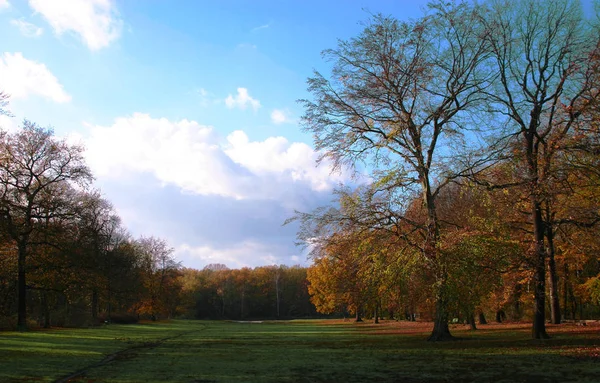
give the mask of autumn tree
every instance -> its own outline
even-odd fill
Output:
[[[377,277],[373,272],[373,259],[378,249],[371,248],[367,242],[366,236],[359,232],[335,233],[325,245],[318,249],[318,254],[313,254],[314,263],[309,269],[307,275],[311,300],[320,313],[332,313],[342,311],[347,311],[356,315],[356,321],[361,321],[367,307],[375,308],[377,304]]]
[[[494,146],[505,146],[514,167],[515,184],[524,185],[528,193],[530,222],[532,228],[531,255],[534,273],[535,312],[532,330],[533,338],[548,338],[545,328],[545,304],[547,245],[545,241],[544,205],[547,200],[554,161],[575,129],[578,121],[589,102],[585,97],[594,86],[591,59],[599,45],[598,30],[589,26],[583,15],[579,2],[569,0],[548,2],[535,0],[509,2],[489,1],[481,18],[488,32],[484,35],[494,59],[489,62],[489,71],[497,75],[493,86],[485,90],[492,115],[489,120],[498,122],[502,129],[496,136],[501,138]]]
[[[61,192],[64,185],[71,183],[85,184],[91,180],[92,176],[83,159],[83,148],[55,138],[51,129],[44,129],[26,120],[21,130],[15,133],[0,132],[0,222],[6,232],[17,245],[18,271],[18,328],[25,331],[27,324],[26,319],[27,263],[30,239],[36,228],[36,223],[42,219],[48,219],[61,212],[47,209],[57,204],[61,205],[60,200],[63,196]]]
[[[123,230],[119,216],[115,212],[111,203],[102,197],[100,192],[96,190],[79,193],[76,203],[77,223],[75,229],[78,234],[76,242],[80,255],[80,266],[81,274],[85,279],[81,285],[88,287],[90,292],[90,310],[94,322],[98,316],[101,298],[108,302],[113,294],[115,287],[114,272],[122,272],[129,268],[122,264],[125,256],[116,252],[119,243],[127,239],[128,235]],[[121,270],[115,270],[119,265]],[[116,261],[116,257],[121,258]]]
[[[443,257],[439,250],[440,231],[436,202],[439,192],[453,176],[462,171],[449,155],[450,146],[459,153],[470,136],[463,135],[465,113],[480,103],[480,89],[489,81],[479,67],[487,53],[486,39],[473,7],[467,4],[448,5],[437,2],[430,7],[430,14],[417,20],[402,22],[392,18],[378,15],[373,17],[359,36],[346,41],[339,41],[337,48],[324,51],[324,57],[333,63],[330,80],[317,72],[307,81],[314,100],[302,100],[306,111],[303,117],[304,130],[313,133],[316,148],[324,153],[320,159],[331,159],[336,167],[366,163],[374,180],[375,190],[385,189],[387,193],[400,197],[418,195],[426,211],[426,221],[418,226],[423,235],[418,247],[428,262],[428,266],[434,276],[436,309],[433,331],[429,339],[433,341],[451,338],[448,325],[446,281],[448,277]],[[394,212],[395,219],[402,219],[403,212],[399,206]]]
[[[173,249],[168,247],[167,243],[163,240],[153,237],[141,237],[136,244],[136,249],[140,258],[140,270],[143,274],[144,287],[147,291],[141,311],[150,315],[152,320],[156,320],[160,313],[168,313],[166,304],[172,297],[174,290],[178,290],[182,287],[172,281],[178,277],[177,271],[181,267],[172,255]]]

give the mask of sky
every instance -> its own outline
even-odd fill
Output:
[[[296,210],[306,212],[332,202],[332,189],[351,180],[348,173],[332,173],[328,162],[317,166],[312,137],[301,129],[302,106],[297,100],[310,98],[305,80],[316,70],[326,74],[331,65],[321,58],[322,50],[336,47],[337,41],[358,35],[369,14],[381,13],[403,19],[420,17],[425,1],[380,0],[316,1],[280,1],[55,0],[0,0],[0,89],[11,95],[9,108],[14,117],[0,116],[0,128],[15,131],[24,119],[54,128],[55,134],[86,147],[86,161],[96,177],[93,185],[112,203],[132,236],[155,236],[166,240],[183,266],[199,269],[214,262],[233,268],[278,264],[307,265],[310,261],[303,250],[295,245],[297,225],[281,226]]]

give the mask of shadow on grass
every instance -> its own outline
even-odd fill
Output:
[[[600,375],[600,341],[596,327],[580,331],[563,326],[549,329],[554,338],[542,341],[531,341],[529,326],[491,326],[474,332],[456,328],[452,331],[459,339],[453,342],[431,343],[425,341],[430,324],[386,323],[380,326],[318,321],[292,321],[275,323],[181,322],[157,325],[151,329],[137,328],[81,333],[78,341],[65,337],[69,350],[98,352],[101,360],[111,347],[121,348],[148,338],[151,333],[163,338],[182,330],[188,331],[179,337],[169,339],[151,348],[139,348],[129,355],[125,353],[111,362],[86,370],[85,374],[69,381],[74,382],[240,382],[362,382],[366,381],[451,382],[597,382]],[[1,342],[0,357],[7,356],[20,365],[8,376],[0,358],[0,381],[50,381],[64,375],[52,369],[69,359],[68,354],[35,351],[40,365],[27,370],[31,355],[4,348]],[[23,341],[23,348],[47,341],[32,336],[30,345]],[[84,353],[81,358],[94,358]]]

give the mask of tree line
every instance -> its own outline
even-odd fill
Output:
[[[600,37],[597,10],[586,17],[579,1],[561,0],[546,1],[528,0],[509,2],[491,0],[475,4],[467,2],[432,2],[422,18],[403,22],[391,16],[373,15],[358,36],[342,41],[322,54],[332,65],[327,76],[317,72],[307,80],[311,99],[301,100],[305,108],[302,128],[313,135],[316,148],[338,169],[353,170],[369,180],[356,187],[340,187],[336,204],[309,212],[298,212],[293,219],[301,222],[298,239],[310,249],[316,264],[309,270],[310,288],[318,308],[326,313],[342,306],[360,315],[362,311],[420,314],[433,320],[432,341],[453,339],[447,323],[459,314],[474,324],[474,315],[493,311],[500,320],[509,314],[515,319],[530,318],[533,338],[547,338],[546,321],[547,313],[555,324],[563,318],[598,314],[598,253],[600,133],[598,123]]]
[[[154,320],[177,317],[222,319],[271,318],[285,318],[314,315],[316,311],[308,297],[305,268],[278,266],[229,270],[223,265],[211,265],[200,271],[182,267],[173,256],[173,251],[164,240],[154,237],[132,238],[114,208],[92,185],[93,175],[84,162],[83,148],[55,137],[53,131],[26,120],[16,132],[0,131],[0,329],[15,328],[24,330],[32,326],[86,326],[109,322],[131,322],[143,318]],[[8,95],[0,92],[0,113],[8,114]]]
[[[57,325],[80,325],[96,323],[104,316],[109,321],[115,313],[133,312],[137,314],[145,314],[154,319],[160,314],[174,310],[171,299],[177,288],[175,283],[180,267],[173,257],[172,250],[165,241],[154,237],[131,238],[110,202],[103,198],[100,192],[90,187],[92,175],[83,158],[83,148],[55,137],[52,131],[25,120],[20,130],[10,133],[0,129],[0,318],[2,327],[16,327],[22,331],[29,326],[28,316],[44,326]]]

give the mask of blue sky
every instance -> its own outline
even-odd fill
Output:
[[[327,73],[329,65],[321,59],[321,50],[335,47],[338,38],[346,39],[358,34],[369,12],[391,14],[401,19],[419,17],[424,1],[222,1],[0,0],[0,88],[11,95],[10,109],[15,118],[0,117],[0,128],[12,130],[25,118],[55,129],[56,134],[85,145],[87,161],[96,176],[95,186],[112,202],[133,236],[154,235],[167,240],[184,266],[200,268],[210,263],[224,263],[230,267],[253,266],[272,264],[307,264],[306,256],[294,244],[296,226],[280,226],[296,209],[306,211],[330,201],[333,187],[348,180],[347,174],[331,174],[326,163],[316,168],[311,136],[301,132],[298,122],[303,110],[296,100],[307,97],[306,80],[314,69]]]

